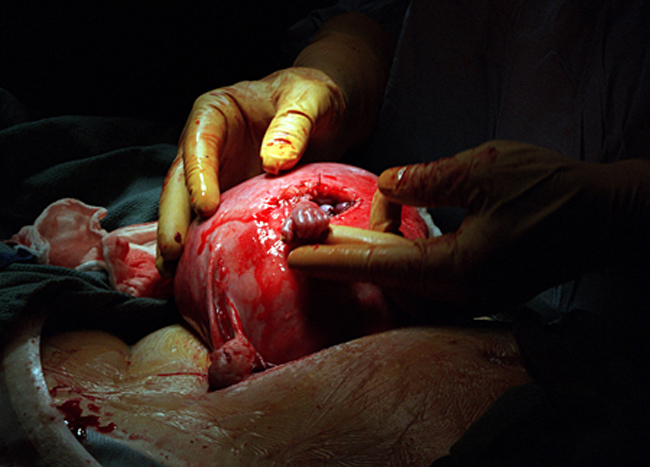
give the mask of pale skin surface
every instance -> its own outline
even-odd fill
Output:
[[[230,466],[313,465],[361,465],[426,466],[443,454],[506,388],[529,381],[513,338],[506,332],[437,328],[403,329],[374,335],[336,346],[290,364],[271,369],[227,389],[209,393],[207,386],[208,349],[190,332],[182,326],[170,326],[148,335],[131,348],[115,337],[95,331],[74,332],[53,337],[42,343],[43,373],[54,402],[72,428],[96,429],[169,466],[206,466],[221,462]],[[65,408],[82,409],[80,413]],[[86,428],[83,420],[91,420]]]

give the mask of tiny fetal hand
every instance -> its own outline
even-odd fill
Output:
[[[288,242],[296,241],[308,243],[317,241],[324,238],[329,228],[330,219],[328,214],[315,202],[307,200],[302,200],[294,207],[289,215],[285,220],[281,229],[281,233],[284,240]]]
[[[264,171],[275,174],[292,168],[303,156],[310,142],[309,153],[316,147],[320,152],[314,156],[321,159],[331,159],[340,155],[332,153],[340,150],[333,142],[339,132],[345,108],[345,100],[338,86],[323,72],[315,69],[294,67],[274,73],[259,81],[243,82],[206,93],[197,99],[180,138],[177,157],[167,175],[160,198],[158,236],[158,269],[165,269],[166,262],[177,259],[182,251],[190,221],[193,213],[206,217],[214,213],[220,203],[220,192]]]
[[[575,230],[575,212],[581,213],[588,219],[588,207],[593,199],[587,165],[549,150],[525,144],[503,141],[494,141],[439,161],[389,169],[380,176],[378,186],[382,196],[393,203],[429,207],[455,206],[467,209],[467,215],[458,231],[434,238],[405,242],[393,245],[361,245],[357,244],[306,246],[293,250],[288,258],[290,266],[307,274],[327,279],[372,282],[391,288],[410,290],[421,296],[476,314],[502,307],[521,304],[547,288],[566,279],[580,262],[581,233]]]

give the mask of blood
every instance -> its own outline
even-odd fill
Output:
[[[109,433],[115,431],[116,425],[112,422],[107,425],[101,426],[99,416],[95,415],[83,415],[83,411],[80,399],[71,399],[57,406],[58,410],[63,413],[65,422],[70,430],[77,438],[82,440],[86,438],[86,431],[88,427],[94,428],[101,433]],[[91,404],[94,407],[93,411],[99,411],[99,407],[89,403],[89,409]]]
[[[271,146],[279,144],[286,145],[293,147],[292,143],[290,140],[283,138],[274,138],[273,140],[268,143],[267,142],[267,146]]]
[[[100,426],[96,427],[96,430],[101,433],[105,433],[104,434],[113,432],[116,428],[116,425],[112,422],[105,426]]]

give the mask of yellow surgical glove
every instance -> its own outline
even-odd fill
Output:
[[[290,169],[300,161],[336,160],[349,148],[365,140],[373,128],[387,76],[393,49],[392,39],[377,24],[363,15],[353,13],[339,16],[325,23],[312,42],[297,58],[293,67],[276,72],[260,80],[243,82],[209,92],[198,98],[187,121],[179,143],[178,155],[167,175],[161,195],[159,210],[157,266],[163,272],[168,272],[168,263],[180,257],[193,211],[200,216],[210,216],[219,206],[220,192],[264,171],[274,174]]]

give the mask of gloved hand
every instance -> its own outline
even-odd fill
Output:
[[[158,268],[162,271],[166,268],[163,260],[174,260],[180,257],[193,210],[201,216],[210,216],[219,205],[220,192],[263,171],[275,174],[293,167],[300,160],[335,160],[347,149],[365,140],[373,127],[389,69],[393,46],[392,41],[379,25],[359,14],[344,14],[325,23],[310,45],[300,54],[291,68],[279,71],[259,81],[243,82],[204,94],[195,103],[180,140],[178,155],[167,175],[160,198],[158,233]]]
[[[389,287],[409,290],[474,316],[521,304],[549,287],[571,279],[581,272],[608,265],[615,261],[633,261],[639,254],[648,259],[650,247],[650,161],[637,159],[605,164],[591,164],[573,160],[550,150],[516,142],[493,141],[440,161],[390,169],[381,174],[378,182],[379,192],[391,202],[426,207],[453,206],[466,208],[467,214],[458,231],[431,239],[414,241],[409,244],[381,246],[355,245],[328,245],[306,246],[295,249],[288,257],[290,266],[307,274],[328,279],[370,281]],[[375,222],[377,226],[391,222]]]
[[[167,259],[176,259],[181,253],[192,209],[201,216],[210,216],[219,204],[220,192],[265,170],[275,174],[296,164],[304,152],[310,135],[314,139],[331,137],[339,128],[345,109],[345,103],[339,87],[322,71],[306,68],[292,68],[277,72],[259,81],[240,83],[210,92],[197,99],[180,139],[178,155],[167,175],[161,196],[159,211],[159,245],[162,256]]]

